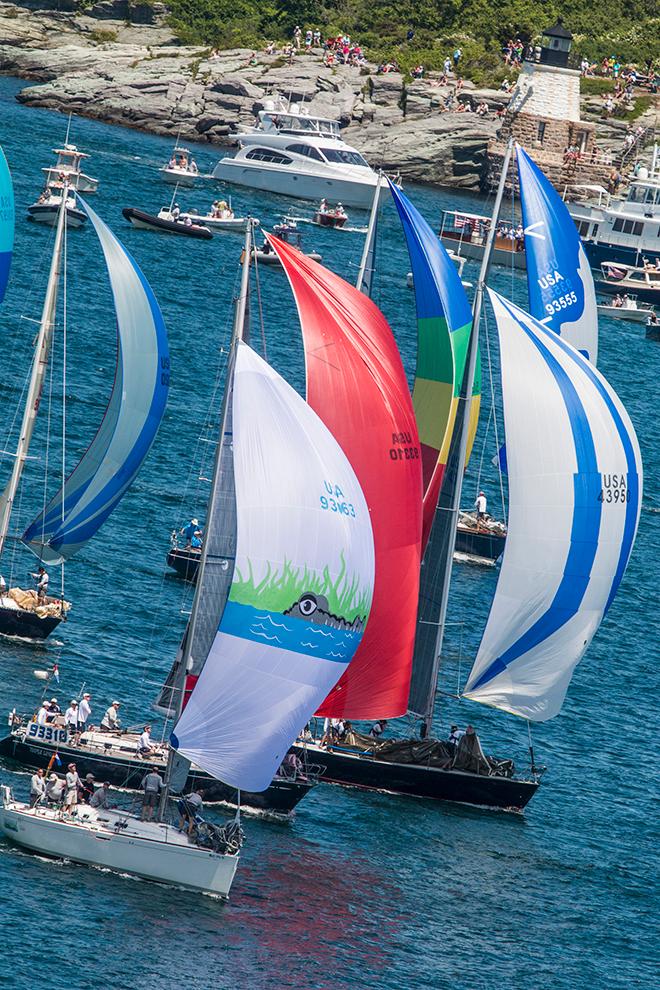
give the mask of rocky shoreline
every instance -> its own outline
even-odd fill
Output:
[[[489,116],[438,112],[450,90],[430,78],[406,83],[399,74],[376,75],[375,67],[323,66],[319,52],[298,54],[290,65],[284,57],[236,49],[211,57],[208,49],[180,45],[165,21],[166,7],[150,0],[101,0],[81,13],[74,11],[74,0],[21,0],[13,4],[0,2],[0,72],[33,81],[17,97],[25,104],[86,116],[163,135],[180,135],[185,142],[207,142],[223,146],[233,146],[238,125],[252,123],[266,96],[278,92],[296,101],[304,100],[309,112],[341,119],[346,140],[360,150],[374,166],[398,173],[406,180],[474,190],[484,187],[488,172],[488,147],[499,126],[494,112],[508,101],[507,95],[495,90],[477,90],[466,80],[464,92],[490,108]]]

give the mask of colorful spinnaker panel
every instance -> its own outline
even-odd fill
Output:
[[[422,500],[422,476],[419,443],[414,412],[402,363],[392,332],[383,314],[366,295],[284,242],[271,238],[291,285],[299,313],[306,359],[307,400],[336,438],[353,466],[370,508],[376,555],[376,578],[370,622],[354,660],[319,712],[324,715],[360,719],[398,716],[406,713],[419,585]]]
[[[502,389],[509,474],[509,514],[507,539],[494,600],[475,663],[465,690],[466,697],[536,721],[546,721],[560,711],[573,671],[587,649],[617,591],[631,553],[637,529],[642,495],[642,464],[635,430],[618,396],[593,366],[568,342],[497,294],[490,292],[501,348]]]
[[[11,176],[4,152],[0,147],[0,303],[3,301],[7,287],[11,265],[14,241],[15,217],[13,185]]]
[[[228,601],[208,658],[170,740],[181,754],[227,784],[256,792],[267,788],[290,745],[349,664],[361,640],[370,611],[374,580],[374,545],[368,508],[356,475],[336,440],[310,406],[246,344],[238,343],[232,400],[234,471],[237,512],[237,558]]]
[[[390,188],[405,234],[413,275],[417,314],[418,345],[417,362],[413,390],[413,401],[421,443],[424,491],[423,526],[423,550],[427,544],[446,465],[464,371],[468,340],[472,322],[472,311],[456,267],[437,236],[417,209],[399,188],[390,181]],[[469,446],[471,450],[479,414],[480,398],[480,374],[476,375],[473,394]]]
[[[590,267],[576,227],[565,204],[548,179],[519,144],[516,148],[523,219],[530,311],[533,316],[579,350],[595,365],[597,361],[598,343],[598,319],[595,289]]]
[[[85,202],[79,197],[99,238],[104,255],[111,285],[118,329],[118,359],[114,385],[102,423],[90,446],[62,488],[24,533],[22,539],[42,560],[52,564],[69,558],[85,545],[111,513],[134,480],[154,440],[164,412],[169,388],[169,357],[167,337],[161,312],[154,294],[138,266],[109,228]]]

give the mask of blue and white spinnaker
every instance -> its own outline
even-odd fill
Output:
[[[551,719],[560,711],[574,669],[583,656],[613,600],[630,557],[637,530],[642,494],[642,463],[635,431],[622,403],[602,375],[571,344],[491,290],[490,294],[499,333],[510,496],[508,533],[496,592],[479,650],[465,690],[466,697],[536,721]]]
[[[118,328],[118,361],[113,389],[102,423],[90,446],[61,489],[23,534],[22,540],[44,561],[53,564],[69,558],[86,544],[112,512],[135,478],[154,440],[164,412],[169,388],[169,356],[166,332],[161,312],[154,294],[137,264],[99,216],[79,198],[101,242],[111,284]]]
[[[15,218],[13,184],[8,165],[2,148],[0,148],[0,303],[3,301],[7,288],[13,251],[14,240]]]
[[[576,227],[565,204],[548,179],[522,148],[518,144],[516,148],[524,231],[530,311],[533,316],[583,353],[592,364],[596,365],[598,348],[598,321],[595,289],[590,267]]]

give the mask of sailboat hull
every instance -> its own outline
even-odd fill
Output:
[[[165,762],[164,758],[145,761],[129,754],[123,757],[89,750],[85,745],[74,747],[55,740],[52,745],[40,739],[32,738],[21,730],[0,740],[0,756],[30,768],[50,768],[56,751],[62,766],[74,760],[81,778],[90,772],[97,782],[106,780],[116,787],[139,790],[147,768],[153,764],[164,770]],[[276,777],[264,792],[241,791],[241,808],[246,811],[253,810],[271,815],[288,816],[315,785],[315,780],[296,778]],[[203,787],[205,803],[222,803],[235,807],[237,802],[237,790],[193,767],[190,772],[185,785],[186,792]],[[118,745],[114,736],[108,735],[108,745]]]
[[[42,855],[95,866],[201,892],[212,893],[224,898],[228,896],[239,860],[238,855],[223,854],[191,845],[185,837],[168,825],[140,821],[132,816],[106,811],[98,813],[86,807],[78,818],[61,819],[57,811],[27,809],[26,805],[12,801],[4,787],[3,807],[0,813],[0,831],[9,841]]]
[[[196,550],[174,547],[169,552],[167,558],[167,565],[171,568],[176,571],[177,575],[184,579],[194,583],[196,580],[201,556],[201,552]]]
[[[483,561],[490,564],[494,563],[500,557],[504,550],[506,539],[506,535],[480,531],[459,525],[457,529],[455,548],[455,553],[464,555],[478,561]]]
[[[445,770],[434,767],[388,762],[382,759],[377,760],[361,753],[322,748],[316,744],[296,745],[297,754],[311,759],[324,769],[323,782],[407,796],[460,803],[500,810],[521,811],[529,802],[538,788],[538,781],[480,775],[457,770]]]
[[[24,609],[4,607],[0,605],[0,635],[15,637],[33,640],[45,640],[62,621],[62,616],[51,616],[39,617],[35,612]]]

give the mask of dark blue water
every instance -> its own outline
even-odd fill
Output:
[[[638,430],[646,468],[646,489],[637,545],[618,598],[574,679],[562,715],[535,730],[536,758],[550,767],[524,818],[319,786],[288,825],[246,820],[247,843],[229,904],[72,865],[56,865],[0,844],[1,984],[11,989],[46,984],[53,990],[96,988],[348,988],[567,988],[646,988],[654,985],[654,805],[657,758],[652,751],[658,660],[656,616],[660,570],[660,453],[657,405],[660,350],[634,325],[602,323],[600,367],[621,395]],[[202,244],[132,230],[120,216],[124,205],[157,209],[170,195],[155,171],[171,151],[165,140],[88,121],[75,121],[73,139],[93,155],[88,171],[102,180],[93,206],[124,240],[153,285],[165,315],[172,354],[172,393],[160,434],[138,481],[94,542],[67,567],[66,592],[75,604],[71,619],[42,650],[0,643],[0,709],[31,707],[41,688],[31,671],[60,662],[60,701],[87,683],[97,716],[115,696],[124,701],[124,725],[140,723],[172,658],[190,605],[189,593],[164,568],[169,532],[193,511],[202,516],[209,468],[208,417],[228,340],[241,240],[230,234]],[[15,178],[18,221],[15,265],[1,319],[0,388],[2,445],[5,449],[29,361],[34,325],[19,317],[38,317],[53,233],[24,221],[23,213],[40,189],[40,167],[50,162],[50,148],[63,141],[66,120],[55,114],[22,108],[13,101],[19,83],[0,79],[0,135]],[[90,229],[72,232],[69,239],[68,467],[91,438],[110,390],[114,364],[114,326],[100,250]],[[456,569],[441,688],[449,695],[464,681],[487,613],[496,575],[465,566]],[[263,325],[269,360],[298,388],[302,386],[302,354],[296,317],[283,275],[262,269]],[[410,372],[414,359],[412,295],[404,285],[407,260],[392,210],[385,215],[379,301],[392,323]],[[488,749],[526,761],[526,729],[514,718],[442,696],[437,706],[441,732],[454,720],[475,723]],[[353,279],[362,246],[359,234],[308,229],[305,240],[336,270]],[[491,426],[479,478],[480,443],[469,473],[466,500],[481,482],[496,507],[498,487],[489,462],[496,445]],[[269,226],[291,202],[244,192],[233,197],[237,212],[249,207]],[[42,505],[45,461],[32,462],[19,513],[23,523]],[[459,197],[416,188],[409,193],[432,221]],[[63,386],[56,376],[44,402],[38,436],[44,436],[48,408],[55,424]],[[22,582],[32,561],[23,549],[3,560],[3,570]],[[524,304],[524,281],[499,271],[493,283]],[[179,195],[182,204],[203,208],[219,191],[213,187]],[[48,460],[51,493],[57,482],[59,443],[54,438]],[[200,169],[209,170],[217,157],[207,147],[195,149]],[[2,770],[19,793],[28,778]],[[253,325],[258,344],[262,336],[258,310]],[[488,381],[481,435],[488,417]]]

